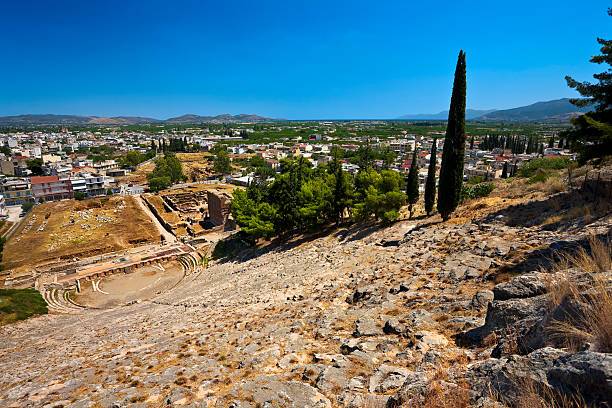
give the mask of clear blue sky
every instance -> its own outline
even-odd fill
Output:
[[[461,47],[467,51],[469,108],[507,108],[574,95],[566,86],[563,77],[567,74],[586,80],[598,69],[587,61],[597,50],[596,37],[611,37],[612,19],[606,15],[609,0],[515,0],[511,2],[476,0],[431,1],[385,0],[226,1],[188,0],[97,1],[81,0],[1,0],[2,30],[0,37],[0,114],[45,113],[100,115],[137,115],[164,118],[181,114],[253,113],[280,118],[391,118],[408,113],[427,113],[447,110],[456,56]]]

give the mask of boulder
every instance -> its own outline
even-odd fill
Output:
[[[387,365],[381,365],[370,378],[369,387],[369,392],[384,393],[391,390],[400,388],[409,376],[414,376],[413,372],[404,368]]]
[[[352,353],[358,350],[360,350],[359,340],[355,339],[350,339],[343,341],[343,342],[340,347],[340,351],[343,355],[347,355]]]
[[[355,329],[352,335],[356,337],[369,336],[375,336],[381,334],[381,330],[374,319],[369,317],[364,317],[356,321],[355,325]]]
[[[444,336],[440,334],[434,332],[428,331],[421,331],[414,334],[417,341],[416,348],[422,350],[427,350],[433,347],[443,347],[448,345],[449,343],[448,339]]]
[[[526,298],[534,297],[546,293],[547,289],[546,283],[544,279],[544,274],[535,272],[521,275],[514,278],[507,282],[501,283],[497,285],[493,288],[494,300],[502,300]]]
[[[352,304],[358,304],[358,303],[370,300],[379,302],[381,299],[379,292],[379,288],[370,284],[369,286],[365,286],[357,288],[353,293],[353,294],[346,299],[347,303]]]
[[[409,330],[419,330],[431,328],[437,326],[437,322],[433,318],[432,314],[428,311],[423,309],[417,309],[410,312],[406,315],[404,319]]]
[[[400,323],[397,319],[393,318],[386,321],[382,331],[386,334],[399,335],[403,334],[406,330],[406,328],[404,324]]]
[[[513,355],[502,359],[493,358],[468,365],[466,376],[473,389],[484,395],[488,395],[492,391],[501,398],[504,403],[510,404],[518,399],[523,391],[525,385],[532,385],[536,387],[548,387],[547,374],[556,359],[566,354],[561,350],[548,347],[536,351],[526,356]]]
[[[499,395],[504,403],[510,404],[520,398],[526,387],[535,389],[550,390],[549,395],[563,395],[574,396],[578,394],[583,398],[587,406],[612,406],[612,358],[609,354],[586,351],[575,353],[570,353],[550,347],[544,347],[525,356],[514,355],[499,359],[493,358],[469,365],[466,376],[474,389],[482,393],[493,391],[495,395]]]
[[[588,351],[584,351],[578,353],[562,356],[555,361],[553,367],[548,370],[547,377],[549,384],[554,388],[564,393],[571,394],[580,393],[588,404],[594,406],[612,406],[612,356],[608,353],[600,353]]]
[[[349,381],[346,371],[347,370],[334,367],[326,367],[319,375],[316,381],[316,387],[323,392],[327,394],[336,394],[340,391],[344,389]]]
[[[422,406],[423,404],[422,398],[427,391],[429,380],[426,374],[418,372],[413,375],[409,376],[399,390],[388,399],[386,406],[386,408],[400,408],[410,406]]]
[[[523,299],[495,300],[489,303],[484,325],[470,330],[457,336],[457,340],[458,344],[465,346],[479,345],[485,337],[494,332],[503,330],[512,327],[512,331],[518,333],[526,333],[547,313],[548,303],[546,296],[542,295],[536,297]]]
[[[479,310],[484,308],[488,306],[489,302],[493,301],[494,297],[494,292],[487,290],[483,290],[476,293],[472,298],[470,305],[473,308]]]
[[[402,293],[404,292],[408,292],[409,290],[409,285],[405,283],[400,283],[398,287],[396,288],[391,288],[389,291],[389,293],[394,294]]]

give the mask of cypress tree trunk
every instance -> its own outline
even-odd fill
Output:
[[[504,162],[503,168],[501,176],[502,179],[504,179],[508,178],[508,163],[506,162]]]
[[[416,146],[413,154],[411,166],[408,176],[406,190],[408,200],[409,210],[409,218],[413,217],[412,216],[413,205],[417,203],[419,198],[418,172],[417,151]]]
[[[435,201],[436,189],[436,174],[437,152],[437,140],[434,138],[431,151],[430,160],[425,188],[424,198],[425,202],[425,210],[428,215],[433,211]]]
[[[444,144],[440,175],[437,208],[445,222],[459,204],[463,180],[464,157],[466,140],[465,127],[466,92],[466,68],[465,53],[460,51],[456,67],[448,121]]]

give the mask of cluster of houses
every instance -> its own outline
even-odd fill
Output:
[[[80,197],[92,197],[115,193],[122,194],[140,194],[143,190],[142,186],[120,184],[114,180],[126,175],[129,169],[124,169],[113,159],[93,161],[87,153],[96,148],[123,152],[136,151],[143,153],[150,149],[159,147],[161,139],[180,137],[203,150],[210,150],[215,144],[225,140],[242,140],[243,133],[250,133],[253,129],[226,131],[221,135],[213,135],[204,128],[199,128],[176,135],[150,134],[111,128],[105,133],[91,131],[46,133],[37,131],[20,133],[0,134],[0,204],[19,205],[28,202],[41,202]],[[269,143],[233,144],[227,148],[232,157],[258,155],[273,169],[279,171],[281,159],[291,157],[303,157],[316,166],[331,161],[331,149],[335,146],[349,152],[358,150],[364,139],[355,134],[338,140],[333,123],[322,122],[309,131],[318,131],[304,138],[284,139]],[[374,148],[385,148],[395,153],[397,158],[393,163],[384,163],[391,169],[406,174],[413,165],[411,152],[418,148],[417,162],[421,189],[424,188],[430,157],[431,146],[434,136],[438,140],[436,156],[439,169],[443,147],[443,133],[432,133],[427,136],[410,134],[402,130],[393,138],[370,137],[369,141]],[[536,153],[515,154],[499,149],[491,151],[479,150],[477,141],[474,147],[466,150],[464,175],[466,179],[474,177],[489,180],[501,177],[505,163],[519,168],[522,162],[538,157]],[[248,185],[252,176],[243,172],[230,178],[235,184]],[[345,171],[356,173],[359,169],[359,165],[343,159],[342,166]],[[544,155],[570,155],[566,149],[549,148],[544,150]],[[41,169],[34,174],[31,165],[34,158]],[[382,168],[384,161],[378,160],[373,164]]]
[[[436,161],[437,165],[436,172],[440,170],[444,140],[441,134],[433,134],[426,136],[403,134],[396,138],[388,139],[370,138],[372,147],[389,149],[396,154],[396,161],[387,165],[389,169],[397,171],[403,174],[407,174],[413,165],[411,152],[418,148],[417,161],[420,188],[423,192],[431,158],[431,148],[435,136],[437,140]],[[354,144],[295,143],[291,147],[280,143],[275,143],[263,145],[240,145],[231,147],[229,152],[237,155],[249,152],[254,153],[263,158],[267,164],[275,170],[279,170],[280,160],[290,157],[302,157],[309,161],[313,167],[329,162],[332,158],[330,153],[333,146],[337,146],[347,151],[356,151],[360,145],[357,140]],[[466,147],[464,171],[464,179],[478,178],[483,181],[489,181],[502,177],[504,166],[508,168],[518,168],[525,162],[540,156],[538,153],[513,154],[510,150],[495,149],[491,151],[478,149],[480,144],[476,141],[472,149]],[[574,159],[574,154],[565,149],[557,148],[548,148],[544,150],[544,157],[555,156],[568,156]],[[238,185],[247,186],[253,178],[252,173],[233,176],[229,181]],[[341,161],[343,170],[353,174],[359,171],[359,166],[345,159]],[[375,160],[374,167],[383,168],[383,160]]]

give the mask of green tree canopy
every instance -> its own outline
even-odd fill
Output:
[[[612,40],[598,38],[597,42],[601,45],[601,54],[592,57],[590,61],[595,64],[607,66],[605,71],[592,75],[597,82],[580,82],[569,76],[566,77],[567,85],[575,90],[583,97],[570,100],[574,105],[581,107],[592,106],[593,110],[572,120],[573,127],[561,135],[570,141],[570,146],[575,150],[581,153],[581,160],[584,161],[590,158],[599,157],[612,154]],[[608,9],[608,14],[612,17],[612,9]]]

